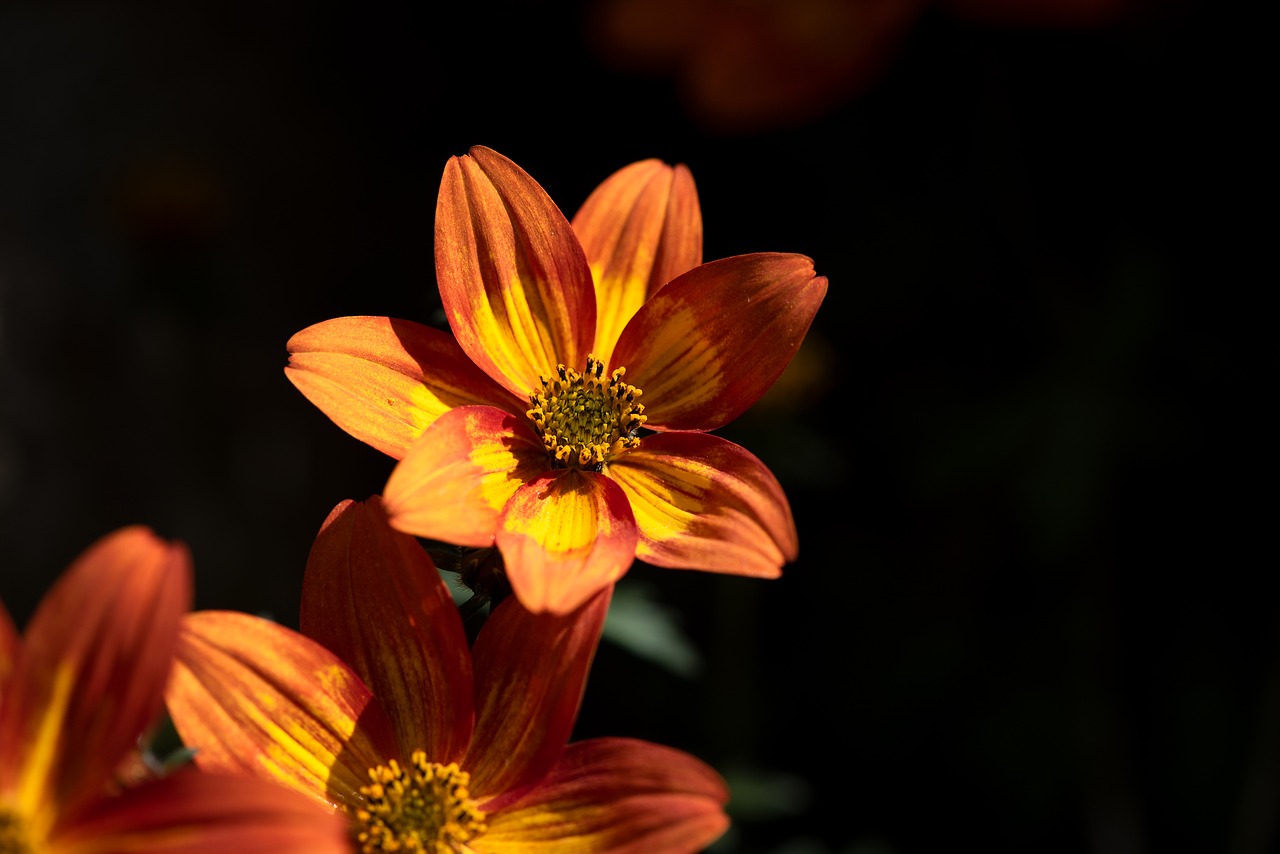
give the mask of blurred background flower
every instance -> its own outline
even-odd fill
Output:
[[[808,254],[831,287],[801,352],[767,398],[719,433],[753,450],[782,481],[797,517],[801,558],[773,582],[634,567],[619,594],[574,736],[631,735],[692,752],[729,776],[735,824],[719,851],[776,854],[935,851],[964,842],[995,852],[1267,851],[1275,847],[1280,761],[1280,622],[1253,547],[1269,526],[1238,480],[1246,472],[1265,485],[1264,388],[1252,373],[1275,363],[1248,290],[1259,286],[1250,248],[1268,245],[1238,197],[1258,186],[1263,158],[1261,75],[1250,15],[1195,0],[1125,7],[1011,2],[784,4],[874,26],[881,34],[839,37],[836,24],[814,27],[825,50],[754,48],[755,72],[817,64],[818,81],[779,90],[804,113],[712,121],[684,91],[672,52],[637,65],[643,33],[601,50],[603,3],[500,0],[477,11],[388,3],[348,8],[310,4],[17,2],[0,8],[0,593],[19,624],[81,545],[120,525],[141,521],[192,546],[199,608],[238,608],[292,622],[310,541],[333,504],[379,491],[391,466],[322,417],[283,377],[287,337],[324,318],[367,314],[439,321],[430,242],[436,192],[447,157],[487,144],[517,161],[568,211],[616,168],[649,156],[689,165],[703,205],[706,258],[769,250]],[[667,22],[672,40],[710,62],[713,25],[730,30],[733,16],[783,16],[783,4],[717,2],[723,20],[708,23],[703,0]],[[756,26],[753,44],[780,43],[794,23]]]
[[[934,8],[958,20],[989,25],[1077,29],[1102,28],[1143,21],[1155,0],[740,0],[590,0],[586,5],[586,38],[596,60],[607,67],[634,73],[673,77],[684,108],[704,130],[721,133],[757,132],[796,126],[818,118],[873,87],[902,48],[912,26]]]

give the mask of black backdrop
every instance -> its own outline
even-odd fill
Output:
[[[435,195],[446,158],[483,143],[515,159],[571,214],[597,182],[622,165],[650,155],[691,166],[704,208],[707,259],[765,249],[808,253],[831,287],[796,367],[761,405],[721,432],[757,452],[785,482],[800,528],[802,558],[771,583],[636,567],[623,583],[671,614],[704,664],[693,679],[606,641],[589,685],[578,735],[637,735],[692,750],[731,776],[736,823],[723,852],[928,852],[971,846],[991,851],[1265,851],[1275,842],[1280,714],[1275,607],[1260,581],[1270,567],[1247,546],[1264,516],[1236,479],[1269,459],[1246,369],[1275,360],[1245,329],[1248,231],[1233,193],[1252,184],[1258,105],[1243,97],[1253,59],[1226,7],[1175,3],[1102,27],[1031,25],[928,6],[909,13],[883,64],[797,120],[735,127],[710,122],[667,75],[626,71],[583,28],[592,3],[495,2],[471,9],[388,4],[341,9],[300,4],[5,3],[0,21],[0,596],[21,625],[52,578],[89,542],[117,526],[141,521],[193,548],[199,606],[259,611],[294,624],[305,553],[332,505],[379,491],[392,463],[335,428],[284,380],[284,341],[311,322],[354,313],[431,320],[437,306],[430,244]]]

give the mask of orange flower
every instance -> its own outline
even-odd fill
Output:
[[[145,527],[133,526],[114,532],[86,550],[44,597],[21,638],[0,606],[0,852],[75,854],[95,852],[325,852],[341,850],[344,827],[305,799],[271,785],[183,770],[116,792],[113,775],[161,713],[164,686],[173,661],[180,621],[192,598],[190,558],[184,545],[163,542]]]
[[[354,851],[415,850],[430,852],[696,852],[725,831],[727,790],[717,773],[690,755],[646,742],[613,737],[567,744],[611,597],[604,590],[571,615],[532,614],[510,597],[492,611],[469,651],[461,617],[429,556],[411,536],[390,529],[377,496],[364,503],[345,501],[333,510],[314,543],[304,578],[299,633],[256,616],[222,611],[195,612],[185,619],[167,702],[176,727],[202,768],[252,774],[284,784],[340,810],[350,822]]]
[[[435,260],[442,302],[454,335],[414,323],[378,317],[348,317],[322,322],[289,340],[288,378],[344,430],[399,460],[384,490],[391,525],[413,535],[475,548],[498,546],[515,596],[530,610],[567,614],[623,575],[637,557],[655,565],[774,578],[798,553],[790,507],[776,478],[755,455],[709,432],[736,418],[770,387],[797,352],[828,287],[804,255],[755,253],[701,264],[701,214],[689,170],[646,159],[620,170],[598,187],[570,224],[538,184],[508,158],[478,146],[446,166],[437,205]]]

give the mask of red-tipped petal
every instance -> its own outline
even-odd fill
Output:
[[[443,176],[436,208],[435,255],[437,278],[445,313],[461,347],[490,377],[520,397],[538,386],[540,375],[552,373],[560,362],[573,367],[582,365],[593,340],[596,320],[595,298],[590,269],[571,226],[541,186],[511,160],[487,148],[474,145],[466,156],[450,158]]]
[[[616,457],[608,472],[626,493],[641,535],[636,555],[647,562],[664,567],[685,568],[770,578],[779,576],[782,566],[798,557],[797,535],[791,509],[780,484],[763,462],[742,447],[712,434],[677,432],[647,436],[638,448]]]
[[[684,165],[670,166],[654,158],[630,164],[607,178],[586,200],[572,221],[594,275],[597,304],[597,325],[593,355],[608,365],[618,335],[643,302],[668,282],[702,262],[702,216],[692,175]]]
[[[391,473],[383,492],[382,502],[393,527],[409,534],[464,546],[481,547],[493,545],[501,508],[521,484],[535,477],[547,468],[544,445],[530,430],[527,420],[493,407],[462,407],[445,414],[419,439]]]
[[[613,365],[627,367],[627,381],[643,389],[647,427],[659,430],[714,430],[734,419],[763,395],[788,365],[803,340],[826,293],[827,279],[814,273],[811,259],[798,254],[758,253],[708,262],[678,277],[642,306],[622,333],[614,352]]]
[[[495,383],[469,359],[449,334],[420,324],[384,317],[342,317],[315,324],[292,336],[286,344],[290,360],[284,371],[289,380],[312,402],[344,431],[396,459],[402,458],[414,440],[442,414],[459,405],[486,404],[523,412],[525,398],[515,398]]]
[[[718,773],[695,757],[674,749],[633,739],[593,739],[569,745],[549,776],[519,801],[490,816],[484,841],[486,854],[569,854],[586,851],[614,854],[646,854],[658,851],[668,854],[696,854],[724,833],[730,824],[724,809],[730,793]]]
[[[495,609],[477,637],[473,652],[477,683],[477,723],[471,751],[463,765],[471,774],[472,792],[486,810],[498,809],[541,779],[551,768],[571,734],[612,595],[612,588],[607,588],[569,615],[534,614],[511,596]]]
[[[365,684],[341,660],[314,641],[281,625],[251,615],[224,611],[204,611],[188,615],[184,622],[175,666],[166,697],[170,714],[184,745],[195,750],[195,763],[206,771],[232,773],[249,773],[303,792],[324,804],[354,803],[358,788],[368,782],[367,769],[400,756],[390,723]]]
[[[251,778],[184,770],[93,805],[52,841],[59,854],[105,854],[109,852],[135,852],[148,854],[349,854],[351,847],[346,816],[276,784]]]
[[[625,574],[634,560],[638,536],[634,517],[623,490],[605,476],[590,472],[567,470],[543,474],[515,492],[502,512],[497,540],[514,594],[532,611],[565,614],[577,608],[590,597]]]
[[[368,685],[391,720],[404,757],[421,748],[435,762],[447,763],[462,758],[470,739],[473,716],[473,684],[469,646],[458,609],[429,556],[415,538],[391,529],[377,495],[364,502],[343,501],[330,513],[311,549],[303,582],[300,630],[342,658]]]
[[[64,812],[97,793],[143,733],[155,722],[162,708],[164,686],[173,661],[179,622],[191,604],[191,559],[185,545],[163,541],[144,526],[130,526],[106,536],[82,553],[48,592],[29,621],[0,709],[0,797],[7,793],[22,812],[36,813],[56,804]]]

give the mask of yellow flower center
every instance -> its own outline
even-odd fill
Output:
[[[642,390],[624,382],[625,367],[619,367],[605,380],[604,364],[590,355],[586,358],[586,371],[581,373],[560,364],[555,377],[541,377],[541,390],[530,394],[531,409],[526,413],[542,436],[544,444],[555,468],[579,468],[600,471],[615,455],[639,445],[638,431],[648,418],[643,414],[644,406],[637,402]]]
[[[0,808],[0,854],[34,854],[36,849],[30,840],[23,822],[19,816],[5,808]]]
[[[403,768],[394,760],[369,770],[370,784],[361,788],[366,803],[353,810],[353,836],[362,854],[377,852],[424,852],[428,854],[460,854],[473,851],[467,843],[486,832],[485,815],[469,795],[469,775],[453,763],[446,765],[428,762],[423,751],[414,751],[408,768]]]

